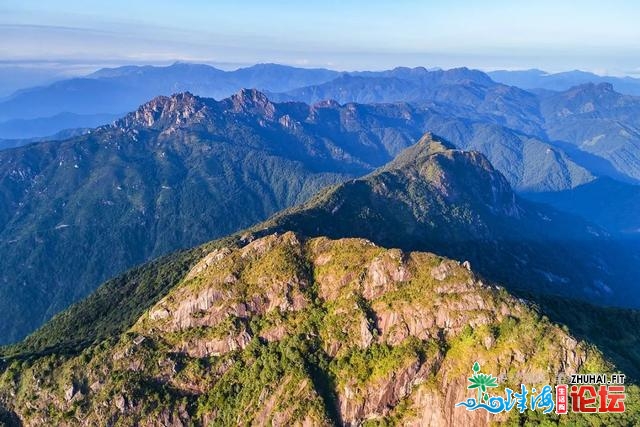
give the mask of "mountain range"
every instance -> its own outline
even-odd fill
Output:
[[[502,126],[451,115],[443,105],[420,107],[405,103],[367,105],[324,101],[311,105],[298,102],[275,103],[257,90],[242,90],[221,102],[186,94],[157,98],[112,124],[60,142],[43,142],[0,152],[1,199],[0,216],[0,255],[3,287],[0,291],[0,302],[6,326],[2,342],[18,340],[61,309],[92,291],[99,283],[128,268],[161,255],[231,233],[261,220],[282,209],[304,201],[322,187],[366,174],[390,161],[428,130],[444,136],[462,149],[481,151],[507,179],[507,183],[520,191],[555,191],[573,188],[594,180],[594,175],[556,147]]]
[[[320,193],[305,204],[291,208],[258,228],[268,233],[291,230],[310,236],[347,237],[365,238],[383,246],[434,252],[461,261],[470,261],[475,271],[492,280],[515,289],[590,299],[597,298],[602,304],[639,306],[637,279],[640,273],[634,266],[637,260],[637,247],[628,255],[628,246],[610,239],[605,231],[574,216],[561,213],[542,205],[533,204],[516,196],[505,179],[480,153],[461,151],[439,139],[427,134],[418,143],[401,153],[396,159],[372,174]]]
[[[632,238],[640,232],[640,186],[627,184],[607,177],[603,177],[570,190],[554,192],[525,193],[524,197],[536,201],[548,204],[560,210],[578,215],[583,218],[606,229],[612,233],[617,233],[623,238]]]
[[[0,101],[0,138],[9,139],[29,138],[37,136],[48,136],[69,127],[93,127],[111,122],[114,117],[119,117],[157,96],[189,91],[208,97],[225,98],[243,88],[259,88],[278,92],[326,81],[339,74],[334,71],[319,69],[303,69],[273,64],[263,64],[227,72],[207,65],[176,63],[166,67],[142,66],[129,66],[100,70],[88,76],[62,80],[45,86],[23,89]],[[64,114],[64,120],[59,119]]]
[[[528,91],[494,81],[488,74],[464,68],[445,70],[428,70],[424,68],[398,68],[386,71],[341,73],[320,69],[303,69],[272,64],[263,64],[227,72],[205,65],[178,63],[168,67],[132,66],[100,70],[86,77],[60,81],[47,86],[23,90],[0,102],[0,138],[16,140],[2,142],[0,148],[27,144],[30,138],[48,136],[70,128],[91,128],[123,115],[158,95],[167,95],[186,90],[204,97],[225,98],[243,88],[256,88],[266,93],[272,101],[300,101],[311,104],[330,99],[341,103],[410,103],[414,108],[435,110],[448,117],[455,117],[454,124],[441,124],[429,129],[447,138],[462,148],[479,149],[509,178],[512,185],[525,191],[566,189],[585,183],[594,176],[607,176],[636,183],[639,177],[638,136],[638,102],[635,97],[616,93],[606,79],[587,74],[575,81],[578,87],[558,87],[560,93],[544,90]],[[468,127],[483,127],[482,148]],[[553,181],[551,189],[539,181]],[[509,171],[502,165],[514,165]]]
[[[542,91],[535,94],[517,88],[496,83],[483,73],[464,69],[437,71],[397,69],[380,77],[344,75],[323,84],[292,90],[275,98],[312,102],[321,99],[335,99],[341,102],[398,102],[403,100],[419,106],[438,109],[458,118],[504,127],[524,140],[541,142],[552,148],[546,154],[559,153],[598,177],[604,175],[636,184],[640,176],[640,157],[638,152],[640,129],[639,114],[640,98],[616,92],[610,83],[588,83],[559,92]],[[468,137],[457,140],[441,131],[433,129],[464,148],[468,148]],[[500,146],[497,142],[506,138],[488,138],[488,143],[493,147]],[[544,157],[539,151],[535,156]]]
[[[0,153],[0,248],[1,270],[2,341],[14,340],[24,335],[70,303],[88,294],[101,282],[126,269],[149,259],[178,249],[192,246],[250,225],[283,208],[305,200],[322,187],[371,170],[370,161],[384,162],[388,155],[385,147],[375,135],[353,132],[341,146],[336,144],[333,131],[322,134],[303,129],[287,118],[287,108],[274,112],[274,106],[259,92],[244,91],[222,102],[197,98],[189,94],[157,99],[111,125],[60,143],[44,142]]]
[[[225,97],[244,87],[258,87],[273,101],[299,101],[311,104],[332,99],[342,105],[349,103],[403,103],[414,109],[410,114],[431,117],[437,113],[440,117],[430,121],[429,126],[406,124],[417,128],[413,133],[414,138],[428,130],[443,136],[461,148],[481,150],[518,191],[552,191],[572,188],[586,183],[599,175],[637,184],[640,175],[638,97],[617,93],[609,83],[587,83],[560,92],[544,90],[528,91],[496,82],[485,73],[464,68],[445,70],[428,70],[424,68],[397,68],[389,71],[341,73],[318,69],[311,70],[267,64],[226,72],[209,66],[193,64],[175,64],[168,67],[125,67],[101,70],[85,78],[61,81],[49,86],[21,91],[0,103],[0,117],[6,121],[0,124],[0,138],[32,138],[70,127],[87,128],[131,110],[155,96],[187,89],[201,96]],[[20,145],[33,140],[3,141],[0,148]]]
[[[103,83],[147,81],[166,89],[175,78],[191,87],[211,76],[199,90],[233,90],[233,95],[217,100],[186,92],[153,98],[107,125],[63,131],[55,137],[0,141],[0,226],[0,343],[11,345],[0,348],[0,421],[10,425],[119,425],[296,424],[323,425],[485,425],[489,420],[521,425],[554,422],[636,425],[640,411],[640,342],[635,331],[640,327],[638,282],[640,278],[638,108],[640,98],[616,92],[611,83],[587,83],[561,91],[521,89],[496,82],[483,73],[469,69],[433,70],[400,68],[381,72],[340,73],[279,68],[286,84],[271,75],[273,64],[231,73],[179,64],[167,69],[130,67],[100,71],[89,78]],[[628,376],[626,413],[622,416],[548,418],[532,412],[491,417],[454,406],[469,397],[465,382],[476,361],[512,389],[534,375],[545,385],[564,373],[623,372]],[[265,92],[233,86],[248,81],[273,88]]]
[[[322,102],[311,106],[300,103],[274,103],[257,90],[242,90],[222,102],[186,94],[156,98],[114,123],[59,142],[43,142],[0,152],[1,199],[0,216],[0,255],[3,287],[0,291],[0,302],[6,327],[2,340],[13,340],[22,336],[67,305],[92,291],[100,282],[140,262],[247,227],[281,209],[304,201],[323,186],[361,175],[383,165],[418,138],[427,128],[458,136],[485,151],[519,189],[557,190],[588,182],[591,174],[541,142],[525,140],[501,127],[459,120],[433,109],[416,108],[408,104],[365,105]],[[531,161],[547,150],[555,154]],[[491,144],[492,138],[500,138],[500,144]],[[27,309],[29,316],[18,315]]]

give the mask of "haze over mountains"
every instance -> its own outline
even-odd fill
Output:
[[[219,99],[227,97],[243,88],[260,88],[277,92],[326,81],[337,75],[335,71],[325,70],[302,69],[271,64],[260,65],[228,72],[206,65],[177,63],[167,67],[139,66],[128,66],[111,69],[103,69],[85,77],[62,80],[46,86],[20,90],[0,102],[0,138],[28,138],[36,136],[46,136],[69,127],[93,127],[110,122],[112,116],[121,116],[157,96],[189,91],[199,95]],[[55,117],[61,114],[73,117],[73,121],[60,121]],[[102,122],[96,122],[101,114]]]
[[[209,96],[219,99],[230,95],[243,87],[262,89],[272,101],[295,100],[312,104],[321,100],[333,99],[340,103],[408,103],[417,109],[429,109],[455,119],[454,123],[438,123],[429,128],[463,148],[480,149],[504,173],[516,188],[527,190],[570,188],[588,182],[592,175],[603,175],[634,182],[638,179],[638,130],[638,101],[635,97],[619,95],[605,84],[591,87],[587,84],[564,92],[531,92],[497,83],[484,73],[468,69],[434,70],[401,68],[380,72],[339,73],[327,70],[311,70],[267,64],[226,72],[205,65],[175,64],[168,67],[125,67],[101,70],[85,78],[61,81],[49,86],[20,91],[0,104],[0,137],[6,139],[42,137],[70,127],[87,128],[119,116],[158,95],[167,95],[186,90],[201,96]],[[20,145],[19,141],[0,142],[0,148]],[[505,168],[501,165],[514,163],[524,166]],[[526,171],[529,164],[546,164]],[[533,161],[521,161],[526,156],[534,157]],[[615,149],[625,144],[625,150]]]

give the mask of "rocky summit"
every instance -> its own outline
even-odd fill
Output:
[[[305,239],[291,232],[265,236],[241,247],[220,247],[202,256],[179,284],[148,310],[125,332],[73,356],[53,355],[9,362],[0,379],[0,401],[5,408],[5,420],[20,420],[25,425],[274,425],[411,425],[415,426],[486,425],[489,421],[536,422],[535,414],[491,416],[485,411],[469,412],[455,404],[468,398],[467,379],[476,361],[484,371],[508,378],[500,387],[515,385],[522,378],[539,378],[539,383],[551,383],[559,372],[605,372],[613,369],[597,349],[575,338],[546,319],[528,302],[511,297],[503,288],[480,280],[466,265],[429,253],[385,249],[363,239]],[[637,390],[631,386],[627,405],[636,404]],[[604,413],[598,419],[606,425],[609,419]],[[625,420],[634,422],[631,412]]]

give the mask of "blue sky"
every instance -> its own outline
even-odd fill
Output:
[[[304,66],[316,66],[347,70],[389,68],[400,65],[450,68],[463,65],[483,69],[520,69],[536,67],[552,71],[582,69],[607,74],[640,74],[640,4],[634,1],[455,1],[402,0],[390,1],[331,0],[317,1],[265,0],[225,1],[62,0],[53,2],[30,0],[3,0],[0,4],[0,63],[6,65],[55,67],[72,72],[117,64],[169,63],[177,60],[212,63],[228,68],[260,62],[275,62]]]

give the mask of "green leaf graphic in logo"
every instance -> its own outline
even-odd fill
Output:
[[[482,402],[488,400],[487,388],[492,387],[498,387],[497,378],[489,374],[484,374],[480,373],[480,365],[476,361],[473,366],[473,370],[474,374],[470,377],[468,379],[471,384],[468,387],[468,389],[474,389],[474,388],[478,390],[478,397],[477,402]]]

